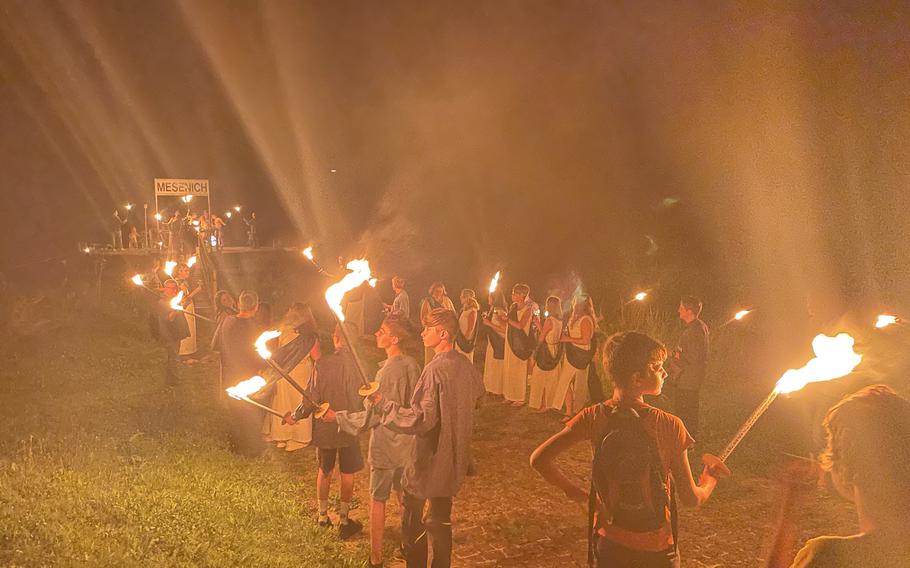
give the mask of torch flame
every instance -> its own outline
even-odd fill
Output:
[[[842,377],[852,372],[862,359],[862,355],[856,353],[853,348],[855,341],[853,337],[845,333],[841,333],[833,337],[820,334],[813,339],[812,344],[815,357],[800,369],[790,369],[780,378],[775,387],[776,392],[782,394],[792,393],[801,389],[809,383],[827,381]]]
[[[341,322],[346,321],[341,304],[342,299],[347,292],[362,285],[364,282],[368,282],[372,277],[367,259],[356,259],[351,261],[347,264],[347,268],[352,271],[347,274],[338,282],[330,286],[325,293],[325,297],[328,304]]]
[[[179,303],[183,300],[184,292],[181,290],[170,302],[170,307],[174,310],[183,311],[183,306]]]
[[[635,300],[640,302],[644,300],[648,295],[648,293],[646,292],[639,292],[635,294],[634,299]]]
[[[134,284],[138,286],[142,286],[143,285],[143,281],[140,274],[135,274],[131,279],[131,280]]]
[[[89,247],[85,247],[83,250],[84,253],[90,253],[90,249]]]
[[[236,212],[240,212],[241,210],[241,206],[235,206],[234,209]]]
[[[751,313],[751,310],[739,310],[733,317],[733,319],[738,321],[743,319],[744,317],[750,313]]]
[[[898,317],[891,315],[883,314],[878,316],[875,325],[875,327],[880,329],[896,323],[898,322]]]
[[[232,216],[232,212],[231,211],[227,211],[226,213],[225,211],[225,215],[229,220]]]
[[[155,212],[154,217],[157,221],[161,221],[162,220],[162,216],[160,213],[156,213]]]
[[[178,262],[169,260],[165,262],[164,272],[169,276],[172,276],[173,271],[177,264],[177,263]]]
[[[489,288],[489,294],[493,294],[496,290],[498,286],[499,281],[501,277],[501,272],[497,271],[490,283]]]
[[[267,330],[260,335],[255,342],[255,347],[257,352],[262,359],[267,360],[271,358],[272,354],[266,345],[267,342],[280,336],[283,332],[276,330]]]
[[[187,259],[187,267],[193,267],[196,263],[198,258],[194,255]]]
[[[313,246],[309,246],[303,250],[303,255],[312,262],[314,259],[313,250]]]
[[[248,397],[263,388],[268,382],[262,377],[257,375],[243,381],[232,387],[227,388],[226,391],[232,398],[239,399],[244,399]]]
[[[378,280],[377,278],[370,278],[368,281],[369,286],[373,288],[375,288],[377,284]]]

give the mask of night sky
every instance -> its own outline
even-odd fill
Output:
[[[381,272],[480,287],[499,266],[514,280],[529,280],[539,293],[576,284],[611,299],[641,287],[702,294],[720,313],[739,301],[782,316],[805,312],[836,318],[849,307],[905,307],[910,290],[910,196],[910,9],[905,4],[828,2],[794,3],[487,1],[483,2],[0,1],[0,181],[2,188],[1,270],[9,275],[35,269],[35,261],[77,254],[78,241],[106,242],[106,220],[126,201],[154,206],[153,178],[209,178],[216,211],[238,204],[258,212],[265,236],[293,246],[315,242],[326,256],[366,254]]]

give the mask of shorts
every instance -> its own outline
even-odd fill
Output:
[[[331,474],[335,467],[337,455],[340,472],[343,474],[352,474],[361,471],[364,466],[359,444],[355,444],[351,446],[339,448],[318,448],[318,460],[319,468],[326,474]]]
[[[401,479],[404,468],[384,469],[371,468],[370,479],[370,495],[372,500],[384,502],[388,500],[393,488],[401,494]]]

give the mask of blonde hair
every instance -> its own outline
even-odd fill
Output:
[[[558,319],[562,319],[563,315],[562,306],[562,302],[560,298],[556,296],[550,296],[546,299],[545,306],[546,310],[549,312],[549,316],[554,317]],[[552,305],[553,309],[550,309]]]
[[[474,289],[463,289],[460,294],[460,299],[462,306],[462,311],[469,309],[479,309],[479,303],[476,299],[476,295]]]

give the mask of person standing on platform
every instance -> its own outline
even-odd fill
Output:
[[[179,311],[171,308],[170,302],[179,292],[178,283],[172,279],[168,279],[161,289],[163,297],[156,302],[156,312],[158,324],[158,338],[166,349],[166,359],[164,376],[167,386],[175,386],[179,380],[176,370],[181,340],[189,336],[189,332],[185,316]]]
[[[250,219],[244,219],[244,221],[247,226],[248,246],[252,248],[259,248],[259,242],[257,226],[256,212],[251,212]]]
[[[670,378],[675,389],[674,411],[684,423],[688,431],[697,439],[699,428],[700,389],[706,375],[709,346],[709,330],[706,324],[699,319],[703,306],[701,300],[693,296],[686,296],[681,299],[678,309],[679,318],[686,324],[679,341],[678,345],[669,361]]]
[[[507,320],[506,343],[503,365],[503,392],[505,399],[514,406],[522,406],[526,403],[528,371],[528,360],[533,352],[536,341],[532,332],[532,322],[534,315],[534,305],[529,297],[530,289],[526,284],[518,283],[513,286],[511,295],[512,301]]]
[[[111,235],[112,239],[112,246],[114,250],[118,250],[123,249],[123,228],[126,224],[127,220],[120,217],[118,209],[113,212],[113,217],[110,222]]]
[[[409,568],[427,566],[428,536],[433,540],[433,568],[447,568],[451,564],[452,544],[452,503],[466,476],[474,472],[471,448],[474,409],[484,392],[482,380],[477,370],[464,356],[454,351],[454,340],[459,324],[453,310],[438,308],[431,311],[425,319],[426,325],[422,335],[424,345],[434,351],[435,356],[424,369],[416,386],[408,408],[384,397],[380,391],[368,397],[373,410],[381,416],[381,424],[395,431],[416,436],[416,445],[412,461],[406,466],[403,477],[404,503],[402,518],[402,550]],[[423,513],[428,501],[430,506],[425,518]]]
[[[432,311],[436,309],[447,309],[455,313],[454,305],[446,293],[446,288],[442,282],[435,282],[428,288],[428,295],[422,300],[420,308],[420,321],[422,326],[426,328],[426,321]],[[424,365],[428,364],[435,354],[432,349],[425,347],[424,354]]]

